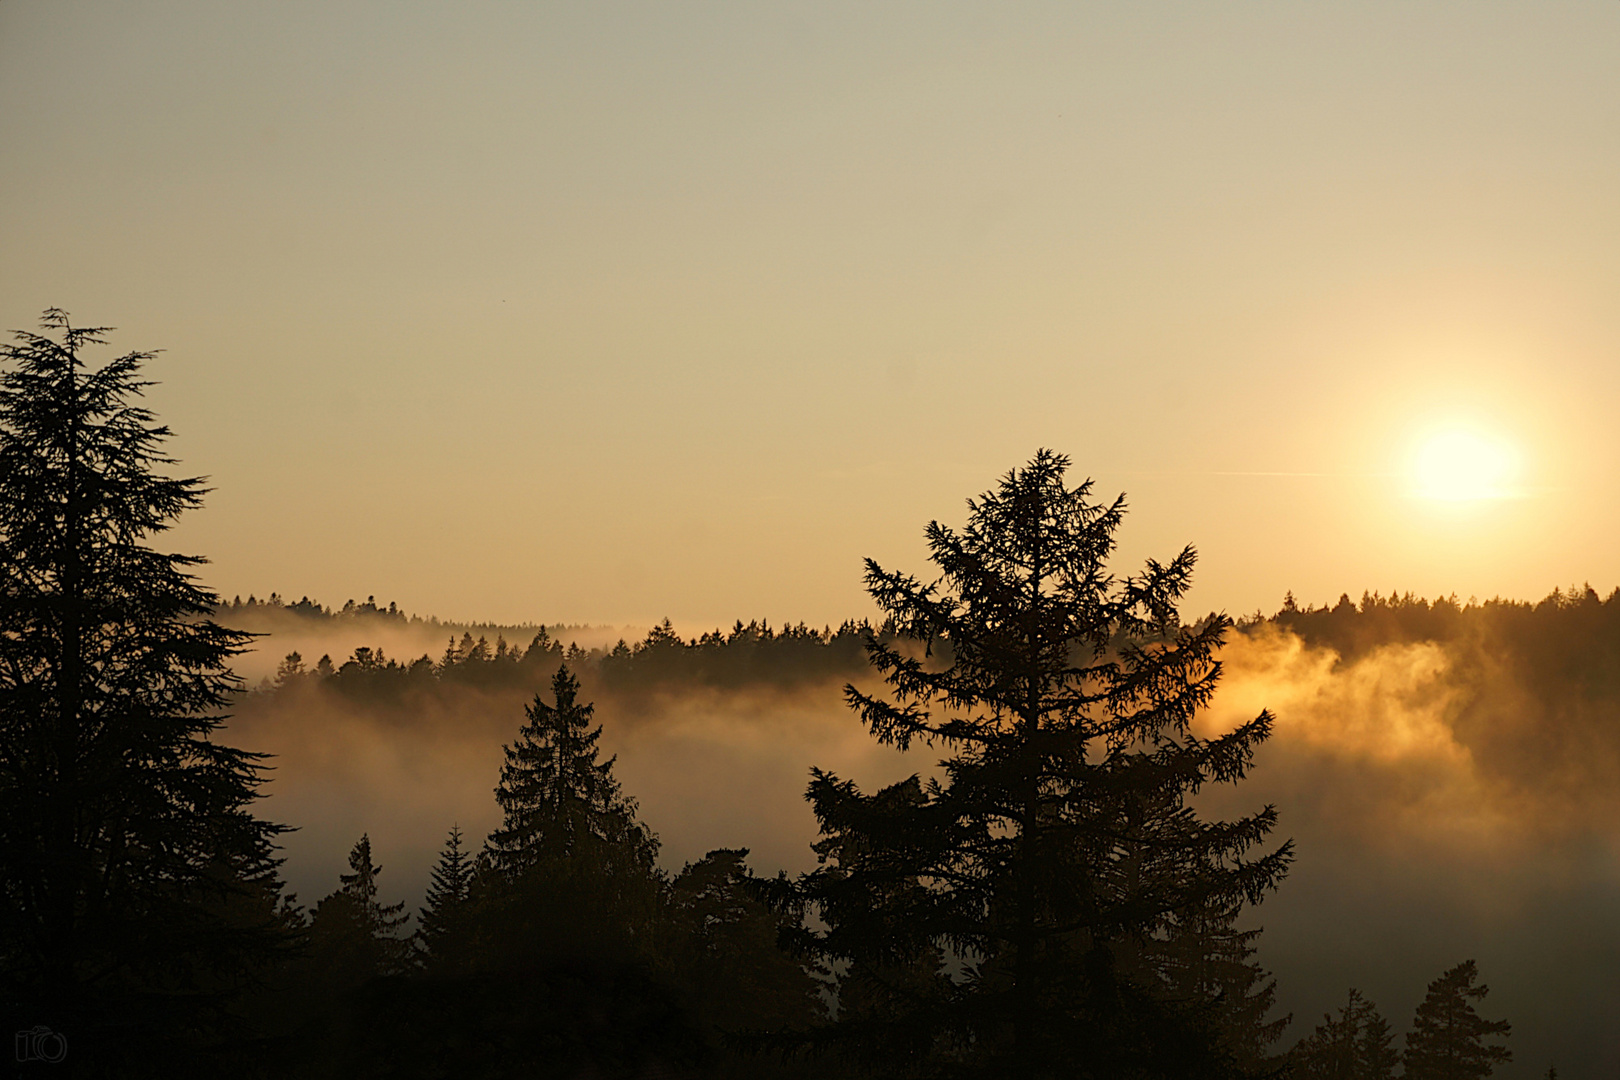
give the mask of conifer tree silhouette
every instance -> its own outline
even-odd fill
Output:
[[[91,370],[81,352],[105,341],[106,329],[74,327],[65,312],[49,309],[39,334],[19,331],[0,354],[0,621],[0,987],[12,1013],[69,1033],[78,1068],[110,1074],[158,1057],[178,1069],[185,1049],[214,1028],[222,994],[276,951],[274,838],[282,830],[251,815],[262,757],[217,741],[221,708],[237,682],[226,666],[250,636],[218,626],[211,618],[219,600],[191,575],[204,559],[157,550],[150,543],[207,492],[202,479],[171,479],[158,471],[174,463],[161,450],[170,432],[137,402],[147,386],[140,369],[153,353],[131,352]]]
[[[1480,1080],[1491,1075],[1496,1066],[1512,1061],[1510,1049],[1485,1041],[1494,1036],[1507,1036],[1512,1028],[1508,1021],[1486,1021],[1477,1014],[1472,1003],[1487,996],[1488,986],[1477,983],[1478,973],[1475,961],[1469,960],[1454,967],[1430,984],[1424,1001],[1418,1006],[1411,1031],[1407,1034],[1404,1060],[1406,1080]]]
[[[1218,1033],[1219,1044],[1243,1067],[1263,1074],[1274,1061],[1270,1049],[1291,1021],[1291,1016],[1270,1017],[1276,998],[1276,980],[1254,959],[1261,929],[1238,930],[1236,923],[1243,909],[1239,902],[1222,905],[1201,904],[1165,917],[1158,931],[1142,940],[1139,960],[1146,969],[1144,982],[1167,1001],[1180,1002],[1203,1017]],[[1137,950],[1128,946],[1119,948],[1122,967]]]
[[[578,858],[605,858],[648,873],[654,868],[659,842],[638,818],[636,800],[625,795],[611,772],[616,759],[598,760],[601,727],[591,728],[594,706],[578,700],[579,683],[566,666],[560,666],[552,681],[553,704],[547,704],[539,694],[525,710],[527,720],[514,744],[508,746],[495,795],[505,818],[487,841],[488,859],[494,871],[513,879],[542,863]]]
[[[460,826],[453,825],[431,876],[418,923],[418,941],[430,966],[443,966],[450,960],[457,938],[464,930],[463,924],[474,881],[474,860],[464,846]]]
[[[1019,1077],[1224,1076],[1242,1072],[1198,1006],[1167,1001],[1118,961],[1144,938],[1166,933],[1178,913],[1258,902],[1285,874],[1292,845],[1249,858],[1276,823],[1273,808],[1232,822],[1204,822],[1184,801],[1205,783],[1240,781],[1272,723],[1265,713],[1221,737],[1200,739],[1188,725],[1213,692],[1220,671],[1215,655],[1230,624],[1223,615],[1183,628],[1175,607],[1191,581],[1193,550],[1119,581],[1106,570],[1125,502],[1092,503],[1089,483],[1065,487],[1068,459],[1044,449],[970,506],[963,532],[932,522],[926,536],[941,578],[930,584],[867,562],[866,585],[902,641],[868,638],[868,655],[890,690],[884,697],[848,687],[846,697],[878,740],[904,749],[918,741],[947,748],[943,779],[905,782],[872,795],[817,769],[808,794],[821,827],[820,868],[774,896],[814,908],[827,926],[794,939],[807,954],[859,976],[867,1007],[809,1041],[841,1048],[886,1075]],[[939,962],[953,955],[962,973],[949,978]]]
[[[1394,1035],[1388,1022],[1369,1001],[1358,1041],[1357,1058],[1360,1075],[1368,1080],[1394,1080],[1396,1067],[1401,1063],[1401,1053],[1394,1048]]]
[[[503,811],[503,822],[486,840],[472,890],[473,923],[469,931],[485,966],[543,966],[569,962],[616,965],[648,956],[663,909],[664,880],[657,866],[658,839],[638,818],[636,801],[623,793],[613,773],[614,758],[599,759],[600,726],[592,727],[593,705],[578,700],[579,682],[564,665],[552,677],[552,704],[538,695],[525,710],[527,719],[514,743],[507,747],[495,798]]]
[[[408,967],[410,942],[399,933],[410,918],[404,903],[382,904],[378,898],[377,878],[382,869],[373,863],[369,834],[362,835],[349,855],[350,874],[340,874],[340,888],[319,903],[314,910],[310,931],[311,946],[330,980],[338,987],[356,986],[375,976],[400,974]]]
[[[1373,1004],[1352,987],[1337,1017],[1329,1013],[1312,1033],[1301,1040],[1290,1053],[1289,1060],[1294,1075],[1304,1080],[1392,1080],[1401,1055],[1393,1048],[1389,1025]]]
[[[802,1026],[826,1016],[818,981],[776,944],[783,921],[755,896],[746,860],[748,849],[717,849],[683,868],[670,884],[672,966],[692,1008],[701,1011],[714,1026],[729,1032],[758,1031],[787,1024]]]

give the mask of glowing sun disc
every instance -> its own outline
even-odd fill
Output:
[[[1412,460],[1411,475],[1414,494],[1425,498],[1453,502],[1510,498],[1513,494],[1511,486],[1517,466],[1516,456],[1507,445],[1468,431],[1454,430],[1434,434],[1420,444]]]

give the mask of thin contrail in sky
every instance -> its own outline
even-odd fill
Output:
[[[1263,476],[1286,477],[1320,477],[1359,478],[1392,477],[1400,474],[1388,472],[1306,472],[1284,471],[1215,471],[1209,475],[1226,476]]]

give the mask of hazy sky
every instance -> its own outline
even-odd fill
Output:
[[[1193,608],[1275,609],[1285,589],[1317,602],[1368,589],[1528,597],[1583,579],[1608,592],[1620,571],[1620,4],[993,4],[88,3],[0,0],[0,328],[32,327],[46,305],[116,328],[115,347],[163,349],[150,402],[175,429],[184,470],[211,475],[216,491],[172,543],[213,557],[207,580],[225,592],[377,598],[453,618],[636,621],[667,615],[693,629],[752,615],[819,622],[865,613],[860,557],[921,572],[923,524],[963,520],[962,501],[1046,444],[1134,506],[1122,539],[1130,561],[1195,542],[1204,555]],[[1518,464],[1496,497],[1449,503],[1410,495],[1409,463],[1429,434],[1466,429]]]

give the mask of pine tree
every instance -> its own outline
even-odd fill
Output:
[[[1393,1046],[1394,1036],[1388,1022],[1369,1001],[1357,1045],[1357,1059],[1360,1076],[1368,1080],[1394,1080],[1396,1067],[1401,1063],[1401,1054]]]
[[[669,898],[672,929],[668,960],[690,1008],[723,1033],[755,1032],[783,1026],[804,1027],[827,1015],[820,994],[822,983],[777,945],[779,932],[796,924],[772,911],[753,893],[753,880],[746,865],[747,849],[722,849],[709,852],[699,862],[687,864],[671,883]],[[740,1075],[759,1075],[763,1062],[755,1057],[736,1061]]]
[[[294,651],[287,654],[278,666],[272,685],[279,689],[300,680],[306,673],[302,657],[299,652]]]
[[[543,664],[548,665],[557,661],[562,655],[562,646],[551,639],[543,625],[537,631],[527,649],[523,654],[522,661],[526,666],[537,667]]]
[[[1490,1076],[1496,1066],[1511,1061],[1511,1050],[1485,1041],[1490,1037],[1508,1035],[1512,1026],[1506,1021],[1487,1021],[1478,1016],[1472,1003],[1487,996],[1488,986],[1476,983],[1479,974],[1474,960],[1468,960],[1454,967],[1432,982],[1414,1017],[1412,1030],[1406,1035],[1405,1076],[1409,1080],[1478,1080]]]
[[[1219,1044],[1243,1067],[1253,1072],[1265,1072],[1273,1062],[1270,1049],[1291,1021],[1291,1017],[1270,1018],[1276,996],[1276,980],[1254,960],[1260,929],[1238,930],[1236,923],[1243,909],[1235,902],[1222,907],[1199,905],[1166,918],[1157,934],[1144,938],[1143,958],[1151,971],[1148,985],[1157,985],[1157,995],[1168,1001],[1181,1003],[1200,1013],[1219,1034]]]
[[[238,682],[226,666],[250,636],[218,626],[210,617],[220,600],[192,577],[202,558],[155,550],[149,543],[207,492],[201,479],[166,478],[162,445],[171,432],[136,402],[148,385],[139,372],[151,353],[131,352],[91,371],[80,352],[105,340],[105,330],[73,327],[64,311],[50,309],[39,334],[20,332],[0,356],[9,366],[0,377],[0,986],[18,1017],[74,1028],[74,1058],[84,1069],[114,1071],[113,1058],[140,1059],[158,1045],[176,1069],[184,1046],[215,1027],[204,1009],[274,954],[276,947],[274,826],[252,816],[262,757],[218,742],[222,705]]]
[[[1366,1003],[1357,990],[1352,988],[1349,993],[1347,1004],[1340,1009],[1337,1017],[1325,1013],[1322,1023],[1296,1045],[1290,1055],[1292,1074],[1304,1080],[1358,1080],[1356,1045],[1361,1026],[1361,1013]]]
[[[1233,822],[1204,822],[1185,803],[1204,783],[1240,781],[1271,725],[1269,713],[1209,741],[1193,735],[1188,724],[1213,693],[1220,670],[1215,655],[1230,624],[1222,615],[1183,628],[1174,606],[1191,582],[1193,549],[1118,582],[1105,569],[1125,503],[1093,504],[1088,481],[1071,490],[1063,484],[1068,459],[1044,450],[970,507],[962,533],[932,522],[926,536],[942,578],[930,585],[867,562],[866,585],[902,641],[868,637],[867,654],[890,688],[886,697],[847,688],[847,699],[879,741],[905,749],[917,740],[949,749],[941,778],[865,796],[848,782],[816,770],[809,795],[822,830],[822,867],[801,880],[790,899],[817,908],[828,929],[799,939],[812,955],[878,982],[883,1008],[825,1036],[894,1075],[1073,1076],[1222,1076],[1239,1071],[1201,1004],[1168,1001],[1122,960],[1184,913],[1255,903],[1284,875],[1292,846],[1249,858],[1276,823],[1273,808]],[[962,975],[942,982],[933,968],[938,957],[955,958]]]
[[[404,902],[384,906],[378,899],[377,879],[382,869],[373,863],[369,835],[364,833],[349,855],[350,874],[340,874],[340,892],[352,902],[379,937],[396,938],[398,929],[408,922],[410,916],[404,912]]]

